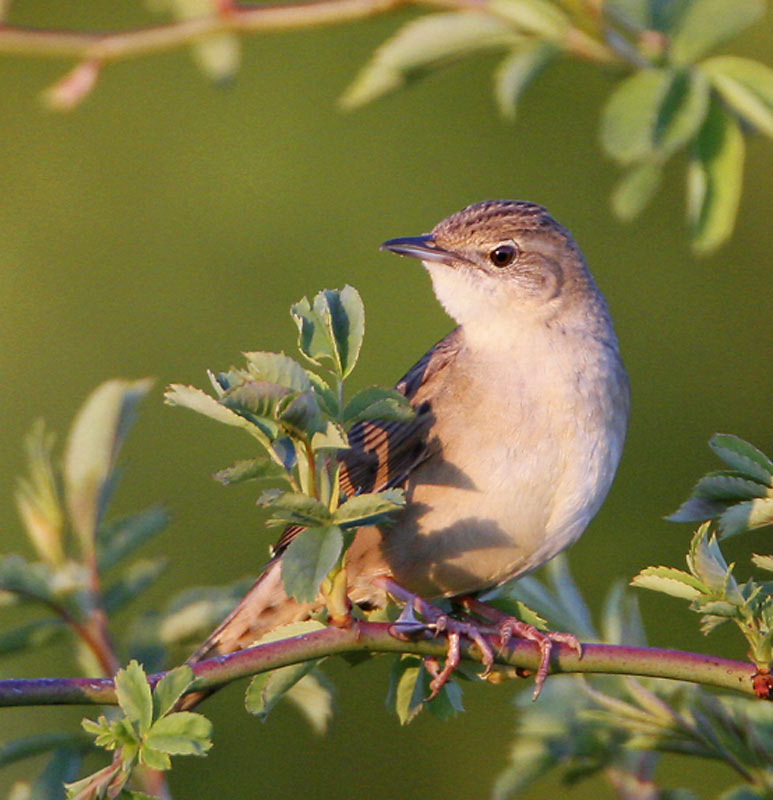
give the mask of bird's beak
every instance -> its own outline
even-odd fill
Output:
[[[400,255],[418,258],[424,261],[431,261],[451,264],[456,261],[460,260],[460,255],[437,247],[431,234],[413,237],[403,237],[388,240],[380,246],[380,250],[388,250]]]

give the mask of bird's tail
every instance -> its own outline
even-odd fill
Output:
[[[280,558],[275,558],[268,565],[249,591],[234,609],[188,659],[186,663],[193,664],[211,657],[232,653],[250,646],[264,634],[282,625],[308,618],[318,603],[300,603],[287,596],[282,585]],[[177,710],[189,710],[215,691],[210,689],[187,694],[178,702]]]

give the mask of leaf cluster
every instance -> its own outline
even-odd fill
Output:
[[[394,390],[370,387],[345,398],[344,383],[357,362],[364,332],[364,311],[357,291],[348,286],[340,291],[325,290],[292,306],[301,354],[311,368],[281,353],[248,352],[245,366],[211,376],[215,397],[192,387],[172,386],[167,393],[167,402],[184,406],[246,431],[257,445],[250,457],[216,473],[215,478],[226,485],[250,480],[271,480],[273,488],[263,490],[258,499],[268,513],[268,524],[289,528],[279,546],[284,550],[283,577],[288,593],[310,602],[323,587],[330,612],[345,613],[332,602],[345,603],[345,574],[340,570],[344,552],[358,525],[382,522],[405,502],[398,490],[344,497],[339,490],[340,463],[336,454],[348,447],[347,430],[364,420],[410,420],[414,412],[404,397]],[[133,561],[113,582],[104,580],[167,524],[167,513],[158,506],[125,518],[109,519],[106,510],[117,483],[117,459],[140,398],[147,392],[151,382],[110,381],[94,391],[77,415],[67,440],[61,467],[54,456],[54,438],[39,422],[27,438],[28,475],[18,481],[17,504],[37,561],[13,554],[0,557],[0,604],[37,603],[51,614],[0,634],[0,653],[44,644],[69,630],[78,645],[84,673],[112,675],[121,663],[109,626],[110,618],[155,581],[165,568],[165,559]],[[83,723],[99,746],[121,752],[111,765],[70,787],[72,797],[118,796],[137,763],[156,770],[168,770],[170,754],[205,751],[202,717],[167,713],[189,682],[189,668],[174,672],[157,686],[152,698],[139,662],[133,661],[116,679],[123,716]],[[228,587],[196,587],[179,592],[160,610],[148,610],[123,627],[120,640],[128,655],[153,668],[162,669],[170,647],[202,637],[229,613],[253,581],[248,578]],[[333,710],[329,685],[313,663],[258,676],[248,688],[247,709],[262,720],[283,696],[297,704],[316,731],[323,731]],[[38,783],[17,788],[40,797],[59,797],[62,781],[71,781],[93,744],[79,736],[46,735],[7,743],[0,752],[0,764],[51,750],[53,755]],[[288,627],[270,635],[281,638],[300,633]],[[311,621],[300,627],[321,626]]]
[[[112,764],[83,779],[67,785],[67,800],[98,800],[123,796],[136,797],[136,793],[124,791],[131,776],[133,767],[138,763],[155,770],[165,771],[171,768],[170,755],[190,755],[203,756],[212,746],[211,738],[212,726],[207,718],[197,713],[173,710],[176,703],[193,682],[193,673],[190,667],[185,665],[170,671],[152,689],[140,664],[133,660],[126,667],[118,671],[115,677],[115,683],[119,706],[123,714],[108,718],[103,714],[95,721],[84,719],[82,725],[85,731],[95,737],[96,746],[117,752]]]
[[[109,518],[109,504],[119,480],[118,457],[140,401],[152,385],[150,381],[111,380],[101,385],[88,397],[71,426],[60,462],[55,452],[55,437],[38,421],[25,440],[28,473],[17,481],[16,503],[29,542],[37,557],[33,560],[14,553],[0,556],[0,605],[31,605],[46,612],[40,617],[0,632],[0,656],[47,644],[71,634],[85,675],[111,675],[120,663],[107,620],[130,604],[157,580],[168,564],[164,558],[131,560],[138,549],[165,529],[169,515],[158,505],[128,516]],[[84,757],[94,746],[83,737],[54,733],[6,742],[0,751],[0,765],[49,751],[53,755],[36,783],[18,789],[39,798],[60,797],[62,782],[73,780]],[[127,642],[129,649],[134,645],[130,635]]]
[[[760,19],[765,11],[764,0],[686,0],[680,3],[663,3],[658,0],[610,0],[602,4],[563,3],[544,0],[492,0],[473,9],[427,14],[409,23],[378,48],[373,57],[341,99],[345,108],[358,107],[401,87],[432,70],[475,53],[493,50],[506,52],[494,73],[494,94],[503,117],[514,121],[524,91],[546,67],[566,56],[618,66],[618,80],[601,112],[600,137],[602,149],[627,171],[612,193],[612,208],[620,219],[631,220],[646,207],[662,182],[665,162],[680,151],[687,150],[687,219],[696,253],[707,253],[719,247],[732,233],[741,192],[745,145],[743,134],[756,131],[773,137],[773,70],[756,61],[732,56],[706,56],[710,51]]]
[[[364,310],[358,291],[348,286],[341,290],[323,290],[310,302],[306,297],[292,306],[291,313],[298,330],[298,349],[311,368],[281,353],[247,352],[245,366],[210,375],[215,397],[191,386],[172,385],[165,394],[168,404],[186,407],[223,423],[244,429],[258,444],[258,452],[216,473],[215,477],[226,485],[252,479],[270,479],[279,486],[263,491],[257,500],[268,512],[268,524],[291,528],[291,533],[282,537],[282,577],[286,592],[302,603],[315,600],[325,579],[334,580],[354,528],[361,525],[380,523],[405,503],[399,489],[342,497],[339,480],[341,463],[336,454],[348,447],[347,431],[359,421],[399,421],[411,419],[413,412],[407,400],[398,392],[377,387],[364,388],[345,402],[344,383],[357,362],[364,334]]]
[[[685,789],[662,789],[654,782],[660,753],[676,753],[720,760],[745,782],[719,795],[722,800],[735,800],[773,797],[773,708],[754,699],[712,694],[700,688],[675,681],[594,675],[586,676],[552,676],[535,705],[527,690],[516,696],[517,725],[508,768],[499,775],[492,795],[499,800],[516,796],[548,773],[558,770],[564,783],[571,784],[601,772],[622,796],[655,796],[683,800],[697,800],[697,795]],[[585,640],[635,646],[647,644],[637,600],[620,582],[612,587],[602,609],[600,631],[594,627],[589,611],[567,569],[565,560],[561,555],[547,566],[547,585],[530,576],[496,590],[490,602],[506,604],[514,600],[527,601],[552,627],[572,631]]]
[[[710,446],[731,469],[710,472],[697,483],[690,497],[669,519],[676,522],[706,520],[694,533],[686,558],[688,571],[666,566],[653,566],[643,570],[631,581],[634,585],[689,600],[691,609],[701,615],[701,629],[706,634],[730,619],[736,624],[748,643],[751,657],[760,669],[767,673],[773,661],[773,582],[753,577],[740,584],[733,574],[734,565],[726,563],[718,540],[773,523],[773,464],[767,456],[744,440],[727,434],[716,434],[710,441]],[[767,572],[773,571],[773,555],[753,555],[751,564]],[[715,524],[718,534],[712,532]]]
[[[67,440],[61,467],[54,456],[54,438],[39,421],[25,440],[29,473],[17,481],[16,502],[29,541],[37,556],[36,561],[14,554],[0,556],[0,604],[35,604],[49,611],[49,615],[0,634],[0,655],[52,640],[70,628],[84,647],[80,653],[90,667],[96,661],[98,671],[110,673],[108,646],[96,618],[103,613],[110,614],[121,609],[157,579],[167,565],[165,559],[133,561],[119,577],[102,586],[102,576],[125,562],[141,546],[162,531],[167,523],[167,513],[158,505],[129,516],[107,520],[107,507],[118,481],[117,458],[141,397],[149,390],[150,381],[111,381],[101,385],[88,399],[74,421]]]

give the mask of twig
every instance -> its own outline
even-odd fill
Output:
[[[32,28],[0,23],[0,53],[22,56],[64,58],[100,65],[186,46],[212,35],[226,32],[251,33],[309,28],[364,19],[407,5],[422,5],[446,9],[478,11],[488,11],[483,0],[315,0],[311,2],[253,5],[238,5],[227,0],[221,0],[218,12],[196,18],[120,31],[98,32]],[[564,45],[567,51],[580,58],[603,62],[614,62],[623,57],[614,46],[586,33],[577,26],[568,31]]]
[[[222,686],[235,680],[290,664],[319,659],[326,656],[357,652],[406,652],[443,658],[447,645],[443,638],[406,642],[395,638],[390,632],[390,624],[360,622],[349,628],[330,627],[300,636],[256,646],[230,655],[203,661],[193,666],[196,679],[190,691]],[[753,681],[756,669],[752,664],[703,654],[663,649],[594,644],[584,645],[582,659],[569,647],[556,645],[551,665],[551,674],[580,672],[630,675],[676,679],[755,696]],[[116,704],[116,698],[112,679],[44,678],[40,679],[0,681],[0,706],[19,706],[73,704]],[[534,670],[539,664],[539,650],[535,643],[517,639],[496,659],[498,663]],[[461,653],[465,660],[480,661],[475,646],[465,643]],[[164,675],[160,673],[150,677],[152,685]]]
[[[102,63],[166,51],[189,44],[211,35],[224,32],[249,32],[286,30],[311,27],[366,18],[403,5],[407,0],[318,0],[317,2],[236,6],[229,12],[176,21],[168,24],[111,32],[78,32],[66,30],[42,29],[0,24],[0,53],[30,56],[92,60]]]

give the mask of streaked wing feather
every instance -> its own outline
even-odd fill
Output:
[[[455,357],[461,345],[458,327],[434,346],[404,376],[394,387],[410,400],[416,411],[415,417],[407,422],[359,422],[348,433],[350,449],[342,452],[341,489],[348,498],[362,492],[375,492],[402,486],[413,469],[432,455],[427,435],[433,421],[431,402],[433,381]],[[272,550],[272,557],[279,556],[296,535],[304,529],[301,525],[286,528]]]

